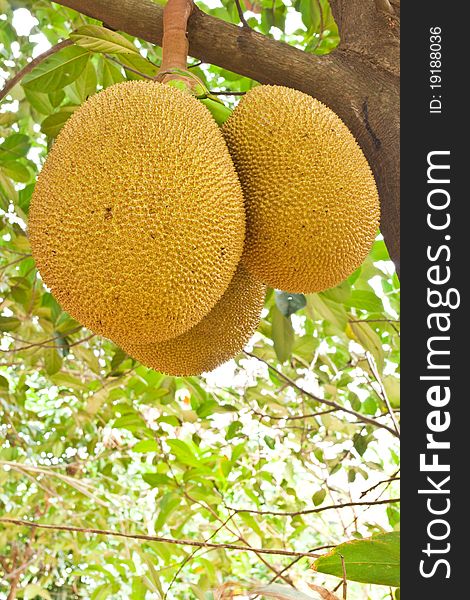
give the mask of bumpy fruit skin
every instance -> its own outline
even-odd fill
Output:
[[[134,345],[128,344],[122,346],[126,352],[146,366],[173,376],[189,376],[209,372],[238,354],[247,343],[258,327],[263,306],[266,288],[248,272],[244,266],[240,264],[226,292],[207,316],[190,330],[174,339],[159,343]]]
[[[39,177],[30,207],[29,232],[33,254],[43,279],[64,309],[93,331],[119,342],[164,340],[179,335],[200,321],[218,301],[229,285],[242,253],[245,228],[245,218],[242,191],[231,159],[220,131],[207,109],[188,93],[157,83],[136,81],[116,84],[93,96],[69,119],[56,140]]]
[[[349,276],[365,259],[377,233],[379,222],[379,201],[375,182],[367,161],[353,136],[337,115],[320,102],[301,92],[281,86],[259,86],[247,93],[224,124],[224,135],[242,184],[247,210],[246,264],[252,274],[271,287],[291,292],[310,293],[333,287]]]

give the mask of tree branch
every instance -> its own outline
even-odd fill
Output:
[[[340,116],[358,140],[374,172],[381,200],[381,229],[390,255],[398,270],[399,260],[399,80],[396,69],[398,62],[398,47],[396,42],[388,47],[380,36],[376,39],[377,51],[374,56],[350,44],[343,50],[337,50],[329,55],[319,57],[267,37],[245,27],[239,27],[203,13],[196,8],[189,19],[188,34],[191,56],[251,78],[262,83],[276,84],[294,88],[316,97],[326,104]],[[105,22],[109,27],[160,45],[162,40],[163,8],[150,0],[68,0],[59,0],[58,3]],[[369,38],[377,37],[375,29],[366,33]],[[381,60],[385,45],[388,49],[385,58]],[[362,23],[356,22],[354,27],[360,31]],[[357,7],[359,3],[342,2]],[[371,0],[366,5],[371,6]]]
[[[110,536],[121,537],[129,539],[152,541],[178,545],[198,547],[202,548],[225,549],[262,554],[317,558],[321,555],[313,552],[298,552],[279,549],[271,549],[255,548],[248,546],[239,546],[234,544],[222,543],[213,543],[193,540],[168,538],[142,534],[133,534],[116,531],[60,525],[51,525],[33,522],[25,520],[0,517],[0,523],[7,523],[15,525],[57,531],[64,531],[82,533],[87,533]],[[326,548],[324,546],[314,549],[319,550]]]
[[[267,361],[247,351],[243,351],[243,354],[252,358],[255,358],[263,363],[279,377],[283,379],[293,388],[317,402],[322,403],[335,409],[345,412],[354,416],[362,422],[381,428],[385,429],[397,437],[400,437],[396,430],[387,425],[383,424],[372,418],[365,416],[358,412],[343,406],[334,401],[318,397],[304,389],[286,375],[274,367]]]
[[[307,509],[299,511],[290,511],[284,512],[282,511],[268,510],[246,509],[226,506],[227,510],[234,511],[238,513],[246,512],[251,514],[268,515],[294,517],[302,515],[319,513],[327,510],[358,506],[368,506],[384,504],[396,503],[400,502],[400,498],[394,498],[390,499],[373,501],[365,502],[367,501],[352,502],[340,504],[335,504],[313,509]]]
[[[244,14],[243,9],[241,5],[240,0],[235,0],[235,2],[239,18],[241,23],[243,27],[248,27],[249,29],[249,26],[244,16]]]
[[[292,416],[277,416],[271,415],[264,413],[259,412],[251,408],[252,415],[253,414],[261,419],[279,420],[288,421],[299,420],[303,420],[320,416],[334,412],[341,409],[337,408],[333,408],[328,410],[311,413]]]
[[[399,18],[395,13],[394,9],[388,0],[363,0],[359,2],[351,2],[351,0],[330,0],[330,5],[340,33],[341,40],[340,45],[342,50],[350,50],[360,54],[384,68],[398,74],[399,70],[398,54],[399,50]]]
[[[381,395],[394,426],[396,432],[398,437],[400,437],[400,429],[397,421],[386,390],[380,375],[378,371],[372,356],[369,352],[366,352],[367,361],[377,383],[381,391]]]
[[[73,44],[73,40],[67,39],[58,43],[32,60],[9,80],[7,81],[5,85],[0,91],[0,102],[25,75],[33,70],[38,64],[51,55],[65,47]]]

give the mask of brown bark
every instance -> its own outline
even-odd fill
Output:
[[[398,74],[399,52],[399,0],[331,0],[332,9],[339,25],[342,41],[340,47],[329,55],[318,57],[267,37],[246,28],[241,28],[205,14],[195,8],[188,23],[189,53],[193,57],[265,83],[277,84],[295,88],[314,96],[329,106],[343,119],[355,136],[366,154],[375,176],[380,194],[382,211],[381,228],[391,257],[399,269],[399,78]],[[123,31],[159,45],[162,41],[163,8],[149,0],[58,0],[59,4],[72,8],[101,21],[110,28]]]
[[[10,585],[9,594],[8,592],[7,600],[15,600],[19,581],[19,575],[17,575],[11,580]]]

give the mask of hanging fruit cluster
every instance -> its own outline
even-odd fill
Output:
[[[190,0],[170,0],[165,8],[162,68],[155,82],[134,81],[116,84],[88,99],[67,122],[55,142],[37,182],[30,209],[29,232],[33,254],[44,281],[65,310],[91,330],[112,340],[143,364],[171,375],[192,375],[211,370],[240,352],[258,327],[267,286],[291,292],[310,293],[334,286],[350,275],[364,260],[376,235],[379,221],[379,202],[374,179],[364,155],[344,123],[322,103],[298,91],[280,86],[258,86],[246,94],[232,113],[209,94],[202,83],[186,70],[188,47],[185,28],[193,5]]]

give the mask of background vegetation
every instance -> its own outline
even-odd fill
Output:
[[[399,530],[398,480],[399,348],[399,284],[380,235],[364,265],[339,287],[306,297],[269,291],[260,330],[242,355],[216,371],[199,378],[170,378],[140,366],[109,341],[93,335],[64,313],[41,282],[30,254],[26,228],[29,203],[38,171],[52,141],[68,117],[89,95],[114,83],[156,74],[161,49],[126,35],[113,45],[102,31],[91,47],[81,26],[98,23],[48,1],[0,0],[0,77],[6,82],[27,65],[28,61],[77,30],[74,44],[61,49],[11,88],[0,107],[0,518],[31,520],[47,525],[75,527],[85,531],[62,531],[0,523],[0,598],[84,598],[99,599],[184,598],[228,598],[239,591],[231,582],[243,582],[248,588],[272,582],[317,598],[309,583],[331,589],[342,583],[341,562],[312,569],[313,557],[261,553],[255,549],[325,554],[330,546]],[[338,33],[326,0],[245,0],[247,24],[261,32],[320,55],[330,51],[338,44]],[[396,566],[391,558],[385,575],[374,561],[378,548],[369,546],[363,552],[370,571],[354,573],[354,556],[347,565],[347,577],[361,582],[348,584],[348,599],[396,598]],[[255,82],[219,68],[194,62],[193,72],[205,78],[213,91],[246,92]],[[233,0],[197,5],[214,16],[237,23],[239,19]],[[212,543],[216,549],[133,538],[135,534]],[[127,533],[130,537],[88,533],[89,528]],[[238,96],[226,95],[223,100],[232,105]],[[392,552],[397,538],[385,537]]]

